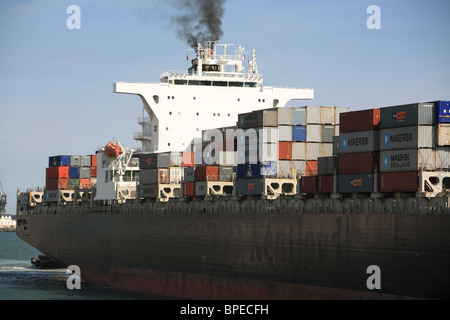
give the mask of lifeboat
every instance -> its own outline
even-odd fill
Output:
[[[119,155],[121,151],[121,147],[119,145],[112,143],[114,142],[110,142],[106,145],[104,154],[111,158],[115,158]]]

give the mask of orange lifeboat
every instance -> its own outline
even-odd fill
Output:
[[[111,142],[110,142],[106,145],[104,154],[111,158],[115,158],[120,154],[121,150],[120,146],[117,145]]]

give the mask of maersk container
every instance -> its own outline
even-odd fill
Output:
[[[377,171],[379,171],[379,152],[363,152],[365,153],[344,154],[340,154],[339,159],[338,174],[367,174],[375,172],[375,166],[377,167]]]
[[[339,154],[349,153],[370,152],[379,151],[379,131],[374,130],[372,131],[366,131],[347,133],[341,134],[339,137]]]
[[[444,170],[448,171],[450,168],[450,147],[437,147],[435,153],[436,151],[436,170]]]
[[[436,101],[435,104],[436,109],[437,121],[439,123],[449,123],[450,121],[450,101]]]
[[[435,126],[413,126],[411,127],[404,127],[392,128],[384,129],[380,130],[380,150],[416,149],[419,148],[435,148]]]
[[[292,111],[292,125],[295,126],[305,126],[307,122],[306,121],[306,109],[303,107],[299,108],[293,108]]]
[[[437,146],[450,146],[450,124],[439,123],[436,127],[436,142]]]
[[[307,141],[306,130],[306,126],[293,126],[292,129],[292,141],[295,142],[303,142]]]
[[[435,150],[431,149],[426,149],[421,149],[393,150],[388,151],[384,151],[380,152],[380,172],[394,172],[417,171],[421,170],[431,171],[436,169]]]
[[[170,166],[170,154],[168,153],[145,153],[139,155],[139,163],[140,169],[146,169],[165,168],[169,168]]]
[[[49,167],[53,167],[68,166],[70,165],[70,156],[68,155],[59,155],[57,156],[53,156],[49,157]]]
[[[382,129],[386,128],[403,127],[423,125],[434,125],[435,121],[435,110],[434,103],[416,103],[414,104],[403,105],[397,106],[387,107],[381,108],[380,113],[380,128]]]
[[[417,192],[419,187],[419,180],[417,170],[412,172],[403,172],[381,173],[380,176],[380,192]]]
[[[340,153],[340,136],[334,136],[333,139],[333,155],[339,155]]]
[[[236,181],[237,185],[236,191],[237,195],[261,195],[263,192],[264,184],[262,180],[260,179],[239,179]]]
[[[374,192],[374,174],[351,174],[349,175],[338,175],[338,189],[340,193],[353,193],[360,192],[367,193]]]
[[[269,127],[276,127],[278,123],[278,112],[273,110],[258,110],[248,113],[239,114],[238,119],[238,127],[244,129],[248,128]]]
[[[318,174],[319,176],[328,175],[333,175],[335,171],[335,168],[337,172],[337,170],[339,162],[339,157],[333,156],[328,156],[324,157],[319,157],[318,160]]]
[[[69,178],[80,178],[80,168],[78,167],[69,167]]]
[[[340,116],[340,120],[339,133],[346,133],[364,131],[370,131],[379,129],[380,121],[380,109],[369,109],[367,110],[363,110],[341,113]]]

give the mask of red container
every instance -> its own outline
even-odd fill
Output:
[[[191,197],[195,196],[195,182],[184,182],[183,193],[185,197]]]
[[[379,152],[367,152],[363,153],[339,154],[338,174],[367,174],[374,173],[374,168],[375,164],[379,169]]]
[[[183,152],[182,155],[182,166],[185,167],[194,167],[195,163],[195,153],[193,152]]]
[[[364,110],[350,112],[340,113],[340,117],[339,132],[342,133],[377,130],[380,128],[380,109],[370,109]]]
[[[281,160],[291,160],[292,158],[292,142],[279,142],[278,145],[278,159]]]
[[[80,188],[83,189],[91,189],[91,182],[90,178],[81,178],[80,181]]]
[[[318,176],[317,179],[317,189],[318,193],[323,194],[333,193],[333,175],[328,175],[324,176]]]
[[[199,166],[201,167],[196,167],[195,172],[195,181],[219,181],[219,166]]]
[[[52,167],[46,168],[46,178],[68,178],[69,176],[69,167],[67,166],[61,166],[57,167]]]
[[[97,164],[97,155],[95,154],[96,155],[91,155],[91,166],[95,166],[96,168]]]
[[[305,171],[305,175],[308,176],[313,176],[317,175],[318,171],[318,161],[316,160],[309,160],[311,161],[306,161]]]
[[[91,166],[91,177],[97,177],[97,166]]]
[[[318,193],[317,192],[317,176],[303,176],[300,181],[301,185],[300,190],[301,193],[314,194]]]
[[[68,190],[69,188],[69,178],[46,178],[46,189],[51,190]]]
[[[417,192],[419,189],[419,185],[418,172],[402,172],[380,173],[380,192]]]

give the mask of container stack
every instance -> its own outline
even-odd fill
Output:
[[[76,192],[70,192],[71,196],[66,198],[65,201],[71,201],[75,200],[75,196],[78,192],[80,190],[90,190],[96,186],[97,176],[97,155],[88,155],[84,156],[76,155],[59,155],[49,157],[49,166],[46,170],[46,201],[61,201],[60,190],[67,190],[78,191]]]
[[[429,172],[444,170],[448,170],[450,164],[447,158],[449,142],[445,138],[448,125],[444,122],[449,120],[445,115],[447,110],[443,102],[420,103],[381,108],[380,150],[380,192],[415,192],[421,189],[418,177],[420,171]]]
[[[139,155],[139,173],[140,197],[147,198],[159,199],[162,201],[166,201],[170,198],[181,196],[181,185],[184,176],[183,157],[182,152],[166,152],[164,153],[145,153]]]

